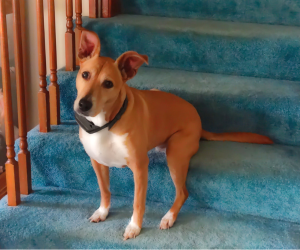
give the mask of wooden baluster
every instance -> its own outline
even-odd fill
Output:
[[[22,45],[23,65],[23,74],[24,78],[25,94],[26,114],[28,114],[28,89],[27,85],[28,81],[28,73],[29,69],[28,62],[29,56],[28,58],[27,43],[27,38],[26,40],[27,32],[25,10],[25,0],[20,0],[20,7],[21,23],[22,41]],[[27,119],[27,130],[29,126],[29,119]]]
[[[75,0],[75,4],[76,20],[75,37],[76,56],[76,65],[79,65],[79,58],[77,57],[78,53],[78,52],[80,41],[82,30],[82,0]]]
[[[20,197],[19,174],[18,164],[15,159],[14,142],[14,129],[12,109],[11,85],[10,80],[10,72],[9,61],[8,46],[7,27],[5,9],[5,0],[0,0],[0,38],[1,50],[2,72],[3,92],[4,102],[5,124],[5,131],[7,150],[7,157],[8,159],[5,165],[6,169],[7,190],[8,198],[8,206],[15,206],[21,203]]]
[[[76,65],[75,46],[75,34],[73,30],[73,19],[72,21],[73,15],[73,1],[71,0],[66,0],[66,10],[67,22],[66,24],[67,30],[65,34],[65,43],[66,63],[66,71],[73,71],[76,69]]]
[[[98,0],[89,0],[89,18],[95,18],[99,17],[98,14],[99,10],[98,12],[99,7]]]
[[[5,7],[4,5],[5,11],[6,14],[11,14],[12,12],[12,0],[6,0],[5,3]]]
[[[45,43],[44,20],[43,0],[36,0],[37,12],[37,26],[38,48],[38,56],[39,68],[40,84],[39,82],[40,89],[38,95],[39,122],[40,128],[40,132],[45,132],[45,133],[50,131],[50,118],[49,97],[49,93],[46,88],[47,87],[46,76],[46,64]]]
[[[55,17],[55,9],[54,0],[48,0],[48,14],[49,36],[49,46],[50,68],[50,82],[51,82],[49,87],[50,103],[50,124],[52,125],[56,125],[60,124],[60,95],[59,86],[57,83],[57,61],[56,40]]]
[[[105,18],[109,18],[117,15],[121,12],[120,9],[120,1],[118,0],[102,0],[102,17]]]
[[[24,81],[23,66],[22,39],[21,27],[20,4],[19,0],[12,0],[13,8],[13,18],[14,40],[14,47],[15,61],[16,75],[17,91],[18,113],[19,132],[20,140],[20,151],[18,155],[19,168],[20,186],[21,194],[25,194],[27,195],[32,192],[31,177],[31,172],[30,153],[27,148],[28,147],[27,138],[27,127],[26,114],[25,91]]]

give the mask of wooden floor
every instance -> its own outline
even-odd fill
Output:
[[[5,172],[1,174],[0,175],[0,199],[2,199],[6,194],[6,174]]]

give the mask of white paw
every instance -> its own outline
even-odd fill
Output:
[[[162,218],[160,225],[160,229],[165,230],[163,229],[168,229],[173,226],[176,220],[176,218],[174,218],[174,214],[172,212],[168,211],[166,215]]]
[[[133,222],[133,219],[131,219],[131,221],[126,228],[124,235],[123,234],[124,240],[125,240],[129,239],[134,238],[140,234],[141,229],[137,224]]]
[[[105,208],[100,206],[99,209],[96,210],[93,215],[89,218],[90,222],[93,222],[98,223],[100,221],[105,221],[106,218],[109,212],[109,208],[111,207]]]

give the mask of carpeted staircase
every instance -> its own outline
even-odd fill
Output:
[[[28,140],[31,153],[34,193],[22,199],[22,204],[14,208],[7,206],[6,198],[0,201],[0,248],[290,248],[300,248],[300,26],[300,4],[295,0],[225,0],[122,0],[122,15],[108,19],[83,19],[83,27],[97,32],[101,40],[101,54],[115,59],[125,51],[132,50],[149,55],[149,66],[141,67],[136,77],[129,82],[130,86],[142,89],[156,88],[173,93],[192,103],[197,109],[202,119],[204,129],[214,132],[247,131],[267,135],[275,141],[275,145],[260,145],[225,142],[211,142],[201,141],[198,153],[192,158],[188,175],[187,185],[190,196],[179,215],[175,227],[165,231],[159,230],[159,221],[169,209],[174,198],[175,190],[167,167],[164,153],[153,150],[149,152],[150,162],[146,212],[142,232],[136,239],[123,241],[122,235],[131,217],[134,185],[132,173],[129,169],[110,168],[112,200],[112,208],[107,220],[94,225],[87,220],[99,206],[99,190],[95,174],[78,136],[78,126],[74,120],[73,105],[76,96],[75,81],[77,72],[67,72],[63,69],[58,72],[61,95],[61,107],[62,125],[52,127],[52,131],[46,134],[38,133],[38,126],[29,133]]]

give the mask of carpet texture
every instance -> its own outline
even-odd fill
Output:
[[[240,0],[189,0],[187,5],[187,0],[154,0],[150,1],[146,0],[121,0],[122,8],[122,13],[141,15],[159,16],[184,18],[207,19],[230,21],[262,23],[292,25],[300,25],[300,3],[296,0],[246,0],[248,1]]]
[[[265,219],[256,217],[225,213],[185,206],[182,210],[174,227],[165,231],[158,230],[160,220],[168,210],[165,204],[148,202],[141,235],[133,240],[123,241],[122,236],[132,214],[132,200],[127,198],[113,197],[111,211],[106,221],[95,224],[88,221],[89,217],[99,205],[99,194],[72,190],[50,188],[36,189],[32,195],[23,198],[23,203],[15,208],[7,207],[6,198],[0,201],[0,228],[5,230],[0,230],[0,248],[38,248],[47,249],[51,248],[60,249],[74,248],[78,249],[85,248],[110,248],[132,248],[136,249],[143,248],[159,249],[174,248],[196,249],[203,248],[247,248],[254,249],[258,248],[277,249],[285,248],[290,249],[300,248],[300,226],[296,224]]]
[[[198,111],[205,129],[214,132],[224,132],[241,131],[258,133],[268,136],[277,143],[289,145],[300,145],[300,82],[285,81],[232,76],[212,74],[206,74],[195,72],[149,68],[144,67],[139,69],[137,74],[128,84],[133,87],[140,89],[148,89],[155,88],[175,94],[183,98],[193,104]],[[77,71],[71,72],[59,71],[58,76],[58,82],[60,86],[61,94],[61,115],[63,120],[74,120],[73,104],[77,94],[75,84]]]
[[[269,218],[300,222],[300,171],[299,167],[300,157],[300,148],[287,146],[273,145],[260,145],[223,142],[209,142],[201,141],[198,153],[192,158],[187,180],[187,186],[190,196],[186,203],[190,205],[247,214],[263,216]],[[46,134],[38,132],[38,128],[31,131],[28,136],[29,148],[31,152],[33,185],[37,187],[50,186],[89,191],[93,192],[99,189],[95,173],[79,139],[78,132],[78,126],[72,121],[65,124],[52,127],[52,132]],[[148,200],[164,202],[170,208],[175,196],[175,191],[166,162],[164,153],[153,151],[148,152],[150,157],[148,189],[147,196]],[[111,191],[113,195],[129,197],[134,197],[134,185],[132,171],[128,168],[122,169],[110,167]]]
[[[300,27],[268,25],[242,23],[207,21],[187,19],[179,19],[147,16],[129,15],[121,15],[113,18],[95,19],[83,18],[83,27],[96,32],[101,40],[101,49],[102,55],[109,56],[115,59],[127,50],[133,50],[149,56],[150,67],[179,69],[212,73],[228,74],[294,80],[300,80]]]

